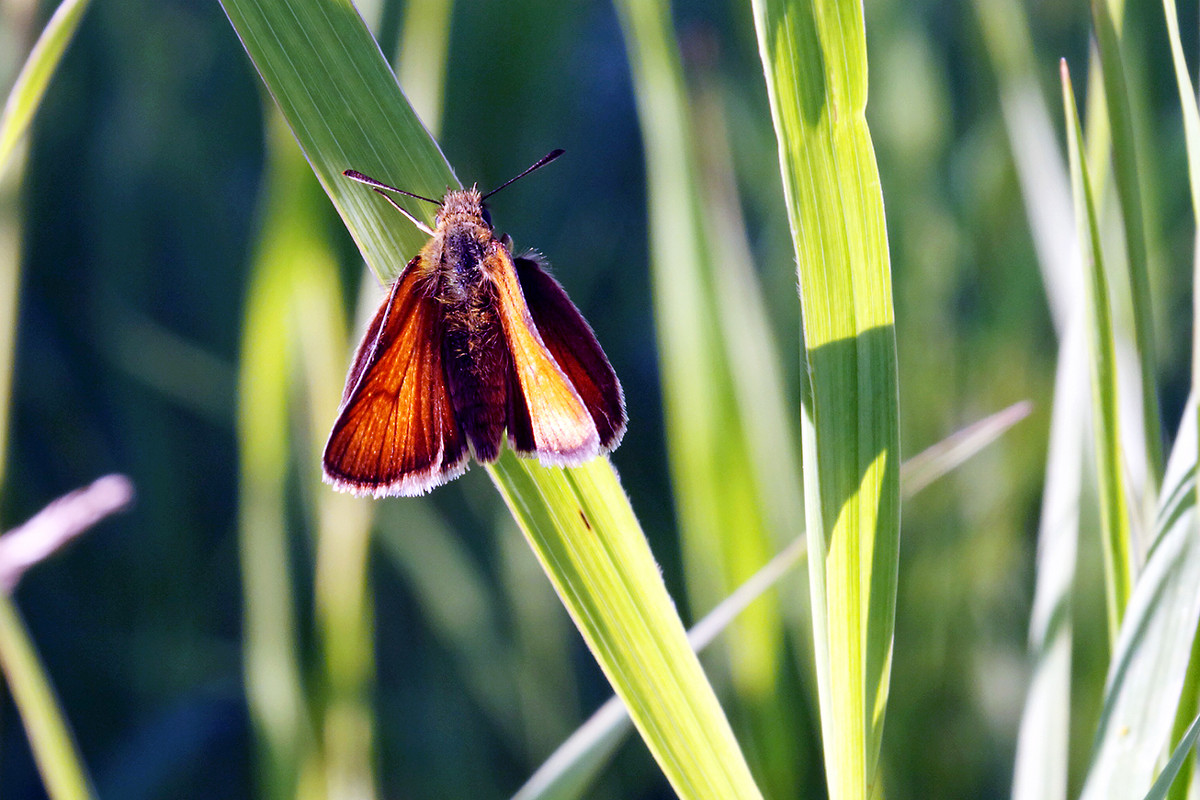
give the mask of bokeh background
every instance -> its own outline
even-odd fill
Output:
[[[36,119],[15,212],[20,220],[20,292],[10,438],[0,520],[9,529],[61,494],[112,471],[132,477],[137,503],[25,577],[16,597],[102,798],[258,797],[255,742],[243,690],[242,595],[238,549],[238,373],[252,257],[263,216],[269,99],[218,3],[199,0],[100,0],[90,8]],[[894,274],[904,454],[910,455],[986,414],[1028,397],[1034,415],[979,457],[905,506],[893,684],[883,755],[889,796],[1007,797],[1026,673],[1025,650],[1056,340],[1000,108],[998,82],[976,3],[876,0],[865,5],[872,91],[868,111],[882,178]],[[632,423],[613,458],[686,622],[707,611],[687,600],[667,459],[647,251],[645,166],[622,29],[609,3],[459,0],[452,12],[439,140],[461,180],[494,187],[555,146],[568,155],[494,199],[492,219],[520,245],[540,249],[594,328],[624,385]],[[472,569],[470,585],[448,579],[432,587],[410,565],[423,554],[381,533],[370,553],[376,668],[373,704],[380,797],[507,797],[609,691],[481,468],[425,499],[379,502],[378,527],[419,503],[423,529]],[[746,3],[676,2],[674,20],[690,91],[725,126],[742,214],[790,398],[795,398],[799,351],[795,272],[752,17]],[[1172,435],[1184,401],[1189,364],[1191,232],[1181,125],[1160,6],[1129,6],[1124,36],[1140,58],[1130,78],[1142,132],[1165,429]],[[794,739],[768,742],[722,693],[753,764],[791,763],[768,783],[806,797],[823,793],[819,735],[802,666],[805,643],[788,642],[791,674],[782,678]],[[1032,31],[1038,81],[1051,109],[1058,109],[1058,59],[1066,56],[1083,88],[1090,17],[1085,3],[1045,0],[1022,5]],[[13,799],[45,795],[10,698],[0,700],[0,794]],[[656,798],[672,795],[639,740],[631,739],[589,797]],[[2,0],[0,84],[7,88],[52,5]],[[483,599],[495,660],[467,657],[430,614],[464,597]],[[296,468],[292,545],[301,649],[312,655],[311,545],[304,528],[305,469]],[[312,200],[340,262],[345,314],[352,316],[363,264],[328,202],[314,191]],[[1085,545],[1075,623],[1079,639],[1105,636],[1096,564]],[[1105,666],[1077,662],[1076,745],[1084,759]],[[395,51],[404,5],[384,4],[377,17],[385,54]],[[1185,51],[1197,51],[1196,5],[1181,4]]]

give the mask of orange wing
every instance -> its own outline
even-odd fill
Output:
[[[520,427],[532,432],[533,451],[544,464],[569,466],[578,464],[597,456],[601,451],[600,438],[594,421],[579,394],[544,344],[533,321],[517,278],[511,255],[498,240],[491,243],[482,267],[497,287],[501,320],[512,355],[514,367],[529,422],[521,414]],[[510,436],[514,433],[510,422]]]
[[[602,450],[607,452],[616,448],[624,433],[627,421],[622,390],[616,375],[590,327],[561,286],[543,267],[537,255],[530,253],[514,259],[517,276],[524,297],[541,339],[559,366],[569,379],[590,413],[597,428]]]
[[[324,452],[323,463],[326,481],[338,489],[361,495],[419,495],[462,474],[466,467],[467,448],[456,423],[442,360],[443,319],[438,302],[421,292],[421,256],[415,257],[395,284],[370,326],[352,362],[341,407]]]

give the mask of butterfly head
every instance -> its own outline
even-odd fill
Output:
[[[452,190],[447,192],[436,215],[436,225],[439,229],[449,225],[467,223],[482,224],[490,230],[492,226],[490,215],[483,201],[483,195],[474,187],[461,190]]]

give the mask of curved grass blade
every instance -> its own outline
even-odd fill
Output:
[[[72,736],[20,615],[8,594],[0,591],[0,665],[26,730],[32,751],[50,800],[91,800],[95,795]]]
[[[0,177],[4,174],[16,147],[32,120],[40,104],[46,89],[91,0],[64,0],[55,11],[24,64],[6,101],[0,120]]]
[[[223,0],[223,8],[322,185],[342,217],[368,263],[380,278],[388,282],[398,275],[427,238],[412,225],[397,224],[396,213],[385,200],[342,176],[342,172],[352,168],[421,195],[440,197],[448,185],[459,185],[438,147],[406,101],[378,47],[352,5],[346,2]],[[419,201],[397,198],[417,219],[432,221],[431,205]]]
[[[852,0],[756,0],[752,6],[778,143],[785,198],[799,269],[804,339],[804,375],[809,382],[801,392],[802,438],[814,638],[827,780],[832,799],[864,798],[878,791],[877,766],[890,673],[899,541],[898,396],[889,257],[878,174],[865,117],[867,78],[863,7]]]

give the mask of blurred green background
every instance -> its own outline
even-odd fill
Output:
[[[61,494],[114,470],[133,477],[137,503],[25,578],[16,596],[102,798],[256,797],[255,746],[243,691],[238,530],[237,379],[250,264],[263,210],[267,97],[219,4],[199,0],[98,0],[89,11],[35,121],[19,204],[23,247],[11,429],[0,521],[9,529]],[[1054,336],[977,7],[971,3],[877,0],[865,5],[872,91],[868,109],[883,184],[894,272],[904,454],[911,455],[979,417],[1027,397],[1035,402],[1034,416],[977,459],[905,506],[892,694],[883,755],[889,797],[1007,797],[1025,678],[1025,647],[1054,361]],[[631,427],[613,459],[686,622],[709,610],[687,605],[667,466],[648,266],[643,154],[621,26],[608,3],[459,1],[453,8],[440,143],[461,180],[494,187],[555,146],[568,155],[493,200],[492,219],[522,247],[539,248],[595,330],[624,385]],[[481,468],[426,499],[381,501],[370,578],[374,605],[376,758],[381,797],[507,797],[609,691]],[[716,104],[727,128],[740,203],[791,397],[797,397],[798,303],[773,133],[749,8],[741,3],[676,2],[674,19],[690,90]],[[1160,6],[1131,3],[1124,36],[1140,60],[1130,78],[1143,139],[1165,428],[1174,432],[1188,383],[1190,232],[1181,126]],[[1055,110],[1059,56],[1084,73],[1089,20],[1086,4],[1050,0],[1027,5],[1039,83]],[[447,538],[480,582],[427,584],[408,567],[393,524],[420,503],[423,528]],[[818,733],[800,669],[787,695],[798,738],[781,744],[803,797],[823,793]],[[428,613],[482,588],[495,660],[467,659]],[[10,699],[0,704],[0,794],[9,799],[45,796]],[[671,797],[641,742],[627,743],[591,797]],[[2,0],[0,84],[7,87],[51,7]],[[297,499],[291,540],[302,652],[312,653],[311,545]],[[352,315],[362,263],[328,201],[312,196],[340,258],[347,315]],[[1095,717],[1104,665],[1078,661],[1077,741],[1086,743]],[[1077,637],[1105,636],[1098,587],[1077,604]],[[394,52],[404,7],[385,3],[379,30],[385,53]],[[1196,4],[1181,5],[1185,51],[1197,50]],[[770,757],[758,753],[731,700],[726,705],[753,765]],[[1080,584],[1096,588],[1100,570],[1085,545]],[[291,476],[293,495],[328,490],[301,485],[311,466]]]

